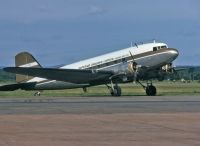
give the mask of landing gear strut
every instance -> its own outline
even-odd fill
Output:
[[[112,96],[121,96],[121,88],[117,85],[116,85],[113,87],[115,88],[110,91]]]
[[[120,86],[116,85],[118,84],[113,85],[112,81],[111,83],[111,87],[107,85],[105,86],[107,86],[109,90],[111,95],[114,96],[121,96],[121,90]]]
[[[144,89],[145,90],[147,95],[150,96],[155,96],[157,94],[157,90],[155,86],[153,86],[152,82],[148,83],[147,82],[147,86],[144,86],[141,82],[137,81]]]
[[[86,93],[87,93],[87,88],[85,87],[83,87],[83,92]]]

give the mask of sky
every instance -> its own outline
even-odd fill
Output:
[[[17,53],[24,51],[30,52],[44,66],[52,66],[60,64],[67,64],[91,57],[129,47],[132,42],[146,42],[154,39],[159,42],[167,43],[169,47],[177,48],[180,54],[174,65],[200,65],[200,0],[55,0],[0,0],[0,66],[14,66],[14,58]]]

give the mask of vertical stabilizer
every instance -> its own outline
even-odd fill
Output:
[[[30,53],[27,52],[23,52],[18,54],[15,56],[15,63],[16,67],[25,67],[36,68],[40,68],[42,67],[37,61]],[[33,77],[26,75],[20,75],[16,74],[16,82],[19,83],[26,82],[32,79]]]

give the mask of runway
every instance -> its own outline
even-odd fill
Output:
[[[128,146],[132,145],[137,146],[167,146],[171,145],[182,146],[195,146],[200,145],[200,96],[158,96],[154,97],[140,96],[135,96],[133,97],[46,97],[10,98],[0,98],[0,146],[41,146],[45,145],[52,146],[59,145],[82,146]]]
[[[124,113],[165,113],[188,112],[200,112],[200,97],[196,96],[176,96],[172,97],[168,96],[158,96],[154,97],[142,96],[138,96],[136,97],[61,97],[51,98],[43,97],[21,98],[0,98],[0,114],[13,114],[11,115],[20,114],[103,114]]]

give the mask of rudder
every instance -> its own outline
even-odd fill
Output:
[[[38,62],[30,53],[26,52],[22,52],[18,54],[15,57],[15,66],[18,67],[27,67],[36,68],[40,68],[42,67]],[[35,77],[33,77],[26,75],[20,75],[16,74],[16,82],[19,83],[26,82]]]

